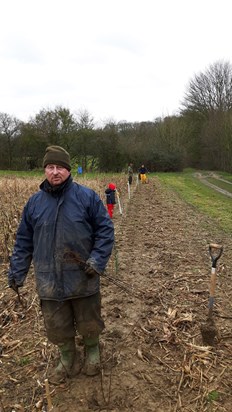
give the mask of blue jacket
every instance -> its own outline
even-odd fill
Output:
[[[64,300],[73,298],[89,296],[99,291],[99,275],[90,278],[86,275],[82,267],[73,259],[66,258],[70,252],[77,254],[84,262],[89,258],[99,272],[104,271],[112,250],[114,241],[114,229],[113,224],[99,196],[91,189],[73,182],[71,176],[59,196],[46,191],[45,181],[41,185],[39,191],[30,197],[24,208],[21,221],[17,233],[16,240],[10,263],[8,278],[9,286],[14,278],[16,285],[22,285],[27,275],[32,259],[33,261],[37,290],[40,299],[51,300]]]
[[[142,174],[146,174],[147,173],[147,169],[145,167],[141,167],[139,170],[139,173]]]
[[[105,191],[106,197],[106,204],[116,204],[115,195],[115,190],[113,190],[109,188],[108,187]]]

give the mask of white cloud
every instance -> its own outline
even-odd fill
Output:
[[[85,107],[97,120],[113,118],[117,121],[123,120],[132,121],[152,120],[156,117],[176,113],[179,107],[188,83],[195,73],[205,70],[210,64],[222,59],[232,62],[230,10],[230,0],[221,0],[219,5],[218,0],[155,0],[97,0],[39,0],[4,0],[1,5],[0,48],[0,65],[1,69],[0,84],[0,111],[14,115],[22,120],[27,120],[43,108],[61,105],[69,108],[73,112]]]

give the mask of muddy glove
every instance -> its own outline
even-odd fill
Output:
[[[23,286],[22,284],[18,285],[16,283],[14,279],[12,279],[9,284],[10,289],[11,287],[18,295],[18,288]]]
[[[91,278],[97,275],[98,273],[99,275],[99,271],[96,269],[95,262],[96,264],[95,259],[91,258],[89,258],[86,262],[85,270],[85,274],[90,278]]]

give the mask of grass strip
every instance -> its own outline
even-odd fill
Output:
[[[230,182],[226,183],[226,182],[221,180],[209,177],[208,179],[207,177],[207,181],[208,181],[214,185],[218,187],[231,193],[232,193],[232,183]]]
[[[178,194],[180,198],[206,215],[214,219],[216,224],[227,233],[231,233],[232,229],[232,221],[231,217],[232,213],[232,199],[208,187],[192,173],[186,172],[181,173],[159,173],[156,175],[161,183]]]

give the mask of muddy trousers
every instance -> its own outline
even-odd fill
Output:
[[[62,302],[42,300],[41,303],[41,307],[47,334],[49,341],[57,345],[63,344],[70,340],[70,338],[74,338],[77,332],[84,337],[84,339],[88,338],[93,339],[99,336],[105,326],[101,316],[101,299],[100,292],[96,294],[88,297],[67,300]]]

